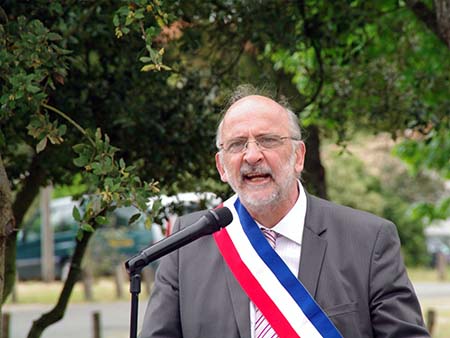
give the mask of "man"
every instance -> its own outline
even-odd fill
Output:
[[[217,145],[216,164],[222,181],[228,183],[237,194],[224,203],[233,212],[233,223],[213,235],[201,238],[162,259],[144,320],[141,338],[156,337],[212,338],[257,337],[430,337],[424,326],[419,304],[401,258],[399,239],[394,225],[388,221],[367,213],[336,205],[306,193],[298,179],[303,169],[306,151],[295,114],[282,105],[267,97],[238,91],[225,113],[217,131]],[[175,226],[177,230],[195,222],[205,212],[200,212],[181,217]]]

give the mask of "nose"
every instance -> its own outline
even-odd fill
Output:
[[[244,150],[244,160],[251,165],[259,162],[262,160],[263,156],[262,152],[258,145],[256,141],[248,141]]]

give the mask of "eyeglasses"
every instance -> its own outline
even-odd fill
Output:
[[[283,137],[276,135],[261,135],[254,138],[254,140],[250,140],[246,138],[236,138],[224,143],[220,144],[220,149],[233,154],[240,153],[247,149],[249,143],[254,142],[258,147],[261,150],[273,149],[283,145],[285,140],[288,139],[299,141],[300,139],[293,137],[287,136]]]

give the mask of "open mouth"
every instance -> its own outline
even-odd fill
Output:
[[[244,181],[254,183],[260,183],[265,182],[271,179],[271,175],[267,173],[247,173],[249,174],[244,174],[243,177]]]

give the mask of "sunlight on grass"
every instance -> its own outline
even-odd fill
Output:
[[[436,269],[420,267],[419,268],[415,267],[413,268],[408,268],[408,274],[410,278],[413,282],[449,282],[450,280],[450,267],[447,267],[447,270],[445,274],[446,278],[447,279],[441,280],[438,277],[438,273]]]
[[[17,288],[17,303],[21,304],[30,303],[52,304],[56,303],[63,286],[61,282],[56,282],[46,283],[38,281],[28,281],[18,283]],[[112,278],[102,278],[100,279],[96,279],[93,286],[93,301],[105,302],[118,300],[116,286]],[[86,302],[84,288],[82,283],[78,282],[75,286],[70,299],[71,304],[72,303]],[[122,285],[123,300],[129,299],[129,284],[127,282]],[[145,294],[144,287],[142,287],[144,295]],[[7,302],[11,304],[11,299]]]

